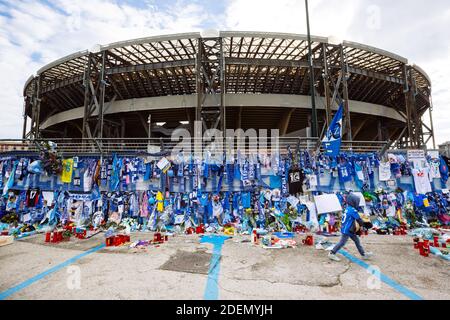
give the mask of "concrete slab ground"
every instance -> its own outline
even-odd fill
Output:
[[[208,278],[209,261],[212,256],[212,244],[200,243],[199,235],[177,235],[158,247],[149,245],[146,249],[131,249],[127,246],[115,247],[106,247],[89,254],[9,295],[5,299],[203,299]],[[341,256],[341,262],[330,261],[325,251],[302,245],[287,249],[265,249],[241,240],[249,240],[249,236],[236,236],[226,241],[221,252],[219,277],[217,283],[220,299],[410,299],[385,283],[380,281],[364,268]],[[370,235],[362,239],[363,246],[374,253],[373,259],[368,262],[374,268],[404,287],[425,299],[450,299],[450,263],[435,256],[421,257],[413,247],[411,238],[407,236],[390,236]],[[88,240],[73,240],[56,244],[45,244],[43,234],[15,241],[12,245],[0,247],[0,293],[5,291],[92,248],[104,243],[104,235],[100,234]],[[131,240],[152,239],[152,233],[134,233]],[[350,240],[345,249],[359,259],[354,244]],[[301,243],[301,235],[295,239]],[[335,243],[337,238],[330,238]]]

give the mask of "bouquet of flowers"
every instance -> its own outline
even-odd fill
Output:
[[[137,219],[131,218],[123,218],[120,224],[121,226],[125,227],[126,233],[131,233],[129,232],[133,231],[137,230],[138,224],[136,220]]]
[[[52,175],[56,175],[61,174],[62,170],[62,159],[58,155],[56,149],[56,144],[52,142],[46,142],[48,141],[40,143],[42,148],[40,154],[40,159],[42,163],[44,169],[47,174]]]
[[[411,201],[407,201],[404,206],[405,214],[406,212],[406,217],[409,222],[411,226],[414,226],[416,222],[416,217],[413,204]]]

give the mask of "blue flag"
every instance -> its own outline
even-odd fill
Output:
[[[332,156],[334,157],[339,155],[341,145],[342,137],[342,128],[343,108],[343,104],[341,104],[337,112],[334,116],[325,136],[322,141],[323,148],[325,149],[325,154],[328,156]]]

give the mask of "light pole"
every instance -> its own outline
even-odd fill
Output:
[[[149,113],[147,122],[148,124],[148,139],[147,150],[150,154],[151,150],[151,113],[150,115]]]
[[[149,113],[147,122],[148,124],[148,138],[150,142],[151,136],[151,113],[150,115]]]
[[[309,17],[308,0],[305,0],[306,14],[307,28],[308,48],[310,76],[310,93],[311,97],[312,117],[312,124],[311,133],[312,137],[317,137],[317,130],[318,126],[317,119],[317,114],[315,101],[314,76],[313,58],[312,56],[311,39],[310,28]]]

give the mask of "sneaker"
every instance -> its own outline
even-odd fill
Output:
[[[321,243],[317,243],[319,244],[316,244],[315,248],[318,250],[325,250],[325,249]]]
[[[341,259],[331,252],[329,252],[328,257],[330,259],[334,261],[340,261]]]
[[[364,256],[362,256],[363,260],[369,260],[373,255],[373,253],[371,252],[366,252]]]

